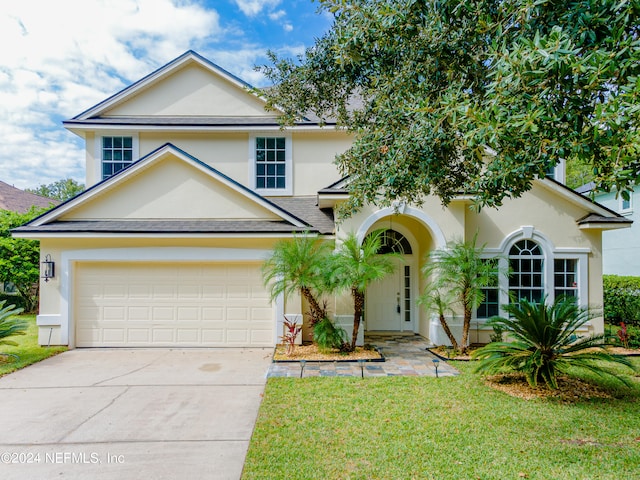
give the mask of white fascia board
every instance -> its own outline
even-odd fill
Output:
[[[244,189],[237,183],[211,167],[187,155],[172,145],[167,144],[152,154],[131,165],[120,173],[93,187],[74,199],[65,204],[60,208],[52,210],[49,214],[45,214],[33,222],[32,226],[41,226],[60,217],[78,205],[98,195],[124,181],[129,177],[151,166],[159,159],[169,154],[173,155],[192,165],[204,173],[216,179],[246,198],[251,200],[281,218],[300,228],[310,227],[299,219],[290,215],[284,210],[252,191]]]
[[[631,228],[631,224],[627,223],[623,224],[613,222],[609,223],[590,222],[579,225],[579,229],[584,230],[603,230],[601,231],[610,230],[615,230],[627,228]]]
[[[193,62],[221,77],[238,88],[266,103],[263,99],[249,90],[251,86],[234,76],[192,51],[189,51],[117,93],[75,117],[75,119],[86,119],[97,115],[143,90],[182,67],[189,62]]]
[[[100,123],[84,123],[80,124],[66,125],[64,127],[73,133],[81,136],[81,132],[87,131],[94,132],[102,130],[144,131],[161,132],[213,132],[217,131],[228,132],[245,132],[268,131],[282,131],[282,127],[278,125],[266,126],[257,125],[253,126],[237,126],[233,125],[225,126],[180,126],[158,125],[140,125],[136,124],[122,125],[115,125]],[[285,127],[284,131],[325,131],[328,129],[335,130],[335,126],[303,125]]]
[[[346,194],[322,194],[318,195],[318,208],[329,208],[334,207],[336,203],[345,201],[349,199],[349,194],[345,193]]]
[[[110,233],[106,232],[102,233],[90,232],[18,232],[11,236],[18,238],[34,239],[53,238],[82,238],[93,239],[116,238],[127,238],[136,239],[143,238],[156,239],[160,238],[175,239],[216,238],[244,239],[245,238],[257,239],[266,238],[293,238],[301,234],[298,233],[270,233],[266,234],[258,233]],[[334,239],[334,235],[322,235],[315,233],[310,233],[306,236],[313,238]]]
[[[536,179],[544,187],[558,194],[570,202],[594,213],[596,213],[605,217],[615,218],[615,215],[609,210],[597,203],[594,203],[576,192],[574,193],[559,185],[552,181],[545,179]]]

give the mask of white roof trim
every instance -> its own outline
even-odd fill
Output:
[[[213,73],[221,77],[241,90],[265,103],[262,98],[249,90],[252,86],[191,50],[190,50],[146,76],[115,94],[73,118],[75,120],[86,120],[99,115],[106,110],[126,101],[127,99],[173,73],[181,68],[186,64],[194,62]]]
[[[124,170],[89,189],[69,201],[33,220],[29,225],[35,227],[44,225],[59,218],[87,201],[107,192],[128,179],[153,165],[162,158],[170,154],[175,156],[190,164],[205,174],[210,176],[239,194],[261,206],[282,219],[299,228],[306,228],[310,226],[282,209],[265,198],[243,186],[220,172],[193,157],[171,144],[166,144],[139,160]]]
[[[593,202],[582,195],[570,189],[551,180],[545,178],[536,180],[544,187],[558,194],[566,199],[570,202],[594,213],[596,213],[604,217],[615,218],[617,214],[596,202]]]

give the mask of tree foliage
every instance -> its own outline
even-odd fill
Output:
[[[85,187],[84,184],[79,183],[70,178],[59,180],[50,184],[43,184],[36,188],[32,189],[26,189],[26,191],[46,197],[60,200],[61,201],[65,201],[76,196],[83,191]]]
[[[397,198],[420,204],[425,195],[437,194],[445,204],[461,192],[474,196],[479,205],[499,206],[506,197],[519,196],[561,158],[590,166],[598,187],[626,192],[640,176],[640,0],[473,0],[320,0],[320,9],[334,15],[334,26],[298,59],[281,58],[271,53],[271,64],[260,68],[275,85],[264,92],[269,107],[282,110],[285,126],[313,112],[324,121],[335,120],[355,135],[352,147],[336,159],[340,173],[350,176],[351,199],[346,211],[356,210],[366,202],[388,204]]]
[[[25,310],[29,312],[34,311],[38,303],[40,267],[40,250],[38,241],[18,238],[12,238],[11,229],[21,226],[46,210],[33,207],[28,213],[22,214],[10,211],[0,211],[0,282],[11,282],[25,302]]]

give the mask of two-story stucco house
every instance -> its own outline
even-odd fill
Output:
[[[273,346],[282,334],[282,315],[303,315],[307,308],[298,297],[271,300],[261,278],[261,263],[269,256],[275,242],[305,231],[331,241],[354,231],[361,239],[375,229],[385,229],[387,245],[404,256],[395,274],[372,286],[366,296],[365,331],[418,332],[426,337],[439,335],[431,313],[415,305],[426,284],[420,273],[427,254],[454,239],[471,239],[476,233],[488,256],[500,256],[512,269],[494,288],[487,289],[485,301],[476,313],[478,326],[508,301],[509,292],[534,299],[568,293],[576,296],[581,304],[602,304],[602,231],[628,223],[625,218],[550,179],[536,181],[529,192],[498,209],[471,210],[469,197],[459,196],[445,209],[437,198],[429,198],[419,207],[399,203],[388,209],[369,204],[357,214],[337,224],[333,209],[349,196],[332,160],[350,145],[350,136],[330,125],[321,127],[312,117],[284,130],[248,85],[191,50],[136,83],[64,123],[65,127],[86,140],[86,191],[17,230],[15,236],[40,239],[43,259],[48,255],[55,263],[55,276],[42,281],[38,321],[41,342],[74,346]],[[337,299],[330,306],[339,319],[349,317],[350,302]],[[595,319],[590,328],[602,332],[602,321]]]

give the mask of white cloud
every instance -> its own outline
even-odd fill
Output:
[[[70,118],[116,92],[189,49],[199,50],[223,34],[218,13],[190,0],[61,0],[53,3],[40,0],[22,0],[18,2],[4,2],[0,14],[0,44],[4,46],[0,62],[0,179],[21,188],[33,187],[68,176],[84,182],[84,153],[81,140],[64,129],[60,123],[62,118]]]
[[[235,0],[235,2],[242,12],[246,15],[250,17],[254,17],[260,13],[264,10],[269,10],[274,8],[280,4],[281,0]]]
[[[268,15],[269,18],[274,21],[278,20],[286,15],[286,12],[283,10],[278,10],[276,11],[270,12]]]

